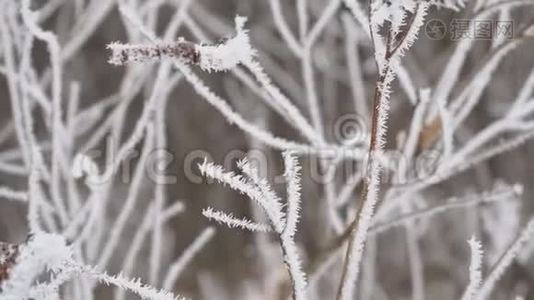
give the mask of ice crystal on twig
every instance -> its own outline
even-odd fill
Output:
[[[158,60],[165,58],[177,59],[184,63],[192,65],[197,65],[205,71],[223,71],[231,69],[243,62],[248,62],[253,57],[254,53],[250,44],[248,32],[244,27],[247,18],[237,16],[235,19],[235,26],[236,34],[222,43],[210,45],[197,44],[187,41],[182,38],[175,42],[160,42],[150,45],[133,45],[116,42],[108,44],[107,49],[111,50],[112,54],[108,61],[110,64],[121,66],[133,62],[146,62]]]

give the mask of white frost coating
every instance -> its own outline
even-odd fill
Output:
[[[216,180],[221,183],[229,185],[229,187],[243,194],[247,195],[250,199],[255,201],[265,212],[269,218],[274,228],[280,228],[283,226],[283,222],[281,218],[281,212],[273,208],[272,198],[268,199],[258,187],[251,184],[243,176],[234,174],[233,172],[225,172],[221,166],[208,163],[206,159],[199,167],[202,175]]]
[[[27,243],[20,246],[18,255],[15,265],[11,270],[9,274],[9,278],[1,285],[2,294],[0,298],[3,300],[15,300],[26,299],[36,278],[47,270],[58,272],[62,269],[67,261],[71,259],[72,255],[70,248],[66,246],[65,240],[60,235],[41,233],[37,233],[29,239]]]
[[[480,287],[482,280],[482,269],[483,257],[482,244],[473,235],[468,241],[471,251],[471,259],[469,269],[469,284],[466,289],[462,298],[462,300],[470,300],[474,298],[478,291]]]
[[[298,249],[295,243],[294,238],[297,228],[301,206],[300,181],[300,167],[296,158],[289,152],[284,152],[285,171],[284,176],[287,183],[287,202],[288,204],[286,225],[283,232],[280,234],[281,244],[284,254],[284,259],[289,271],[292,282],[293,292],[294,299],[306,299],[306,277],[301,267],[302,263],[298,254]]]
[[[222,183],[227,184],[232,188],[245,194],[251,199],[256,201],[264,211],[273,229],[278,236],[286,267],[290,276],[293,300],[306,300],[306,276],[302,269],[302,265],[294,239],[300,211],[300,180],[299,167],[296,159],[287,151],[284,155],[286,169],[284,176],[288,184],[288,200],[287,221],[283,210],[283,206],[279,198],[265,179],[258,176],[258,170],[245,159],[238,163],[238,167],[242,170],[246,177],[229,172],[225,172],[222,167],[205,161],[199,167],[203,176],[214,179]],[[245,219],[237,219],[230,215],[220,212],[215,212],[210,208],[203,211],[204,215],[230,227],[239,227],[259,231],[261,224],[253,223]]]
[[[221,211],[217,211],[210,207],[203,209],[202,214],[207,218],[215,221],[219,223],[224,224],[230,228],[237,228],[251,231],[256,232],[268,232],[272,231],[269,225],[264,224],[260,224],[252,221],[245,218],[239,218],[235,217],[231,214],[226,213]]]
[[[108,62],[113,65],[121,66],[131,62],[146,62],[158,60],[165,57],[178,59],[188,64],[197,64],[205,71],[226,71],[232,69],[241,63],[250,62],[255,54],[251,46],[248,31],[243,27],[246,21],[246,17],[236,16],[235,21],[235,28],[236,32],[235,36],[219,44],[211,45],[194,44],[185,40],[180,38],[175,42],[168,42],[154,41],[156,44],[148,45],[126,44],[118,42],[108,43],[107,48],[112,52]]]
[[[286,225],[283,232],[284,236],[289,238],[294,236],[296,232],[296,226],[298,222],[300,215],[300,211],[301,187],[299,179],[300,177],[300,167],[298,164],[297,159],[293,156],[291,152],[284,152],[284,162],[286,170],[284,176],[287,182],[287,196],[288,200],[287,217]]]
[[[237,16],[236,15],[235,22],[236,35],[223,43],[218,45],[195,45],[196,49],[199,55],[199,64],[202,69],[209,72],[214,71],[223,71],[231,69],[243,62],[248,61],[254,56],[254,52],[250,44],[248,30],[244,29],[244,25],[247,19],[245,17]]]
[[[279,233],[282,232],[284,226],[285,220],[285,215],[282,210],[283,206],[282,201],[278,195],[274,191],[267,180],[258,176],[259,172],[256,167],[251,164],[245,158],[238,163],[238,167],[247,175],[251,185],[256,187],[260,191],[262,196],[265,200],[268,205],[268,210],[271,211],[270,216],[272,220],[275,231]]]
[[[407,16],[406,12],[413,13],[417,5],[417,1],[413,0],[399,0],[397,1],[373,1],[371,4],[372,14],[371,18],[373,26],[382,26],[386,21],[390,22],[395,32],[393,33],[397,34],[400,26],[405,24],[405,20]]]
[[[107,284],[112,284],[137,294],[143,299],[164,300],[183,299],[165,291],[159,291],[142,283],[137,279],[127,279],[120,275],[112,276],[98,272],[91,267],[76,262],[73,258],[73,251],[61,235],[38,232],[30,237],[27,242],[19,247],[19,253],[16,259],[15,266],[10,270],[8,279],[2,283],[0,299],[5,300],[37,299],[58,299],[59,287],[77,274],[91,277]],[[34,282],[44,274],[48,274],[45,280],[41,279],[39,283]]]
[[[314,149],[304,145],[275,136],[271,133],[246,120],[229,106],[226,100],[214,93],[198,76],[194,74],[189,66],[175,62],[175,65],[182,73],[187,81],[192,85],[196,92],[206,100],[210,104],[216,108],[226,119],[230,124],[234,124],[248,134],[268,145],[275,148],[284,150],[289,149],[307,151]]]
[[[77,271],[90,276],[98,280],[99,282],[116,286],[129,291],[138,295],[143,299],[160,300],[177,300],[184,299],[183,297],[175,296],[171,293],[166,291],[156,289],[148,285],[143,284],[139,279],[130,279],[126,278],[119,274],[114,276],[108,275],[105,273],[100,273],[91,268],[84,266],[77,266]]]
[[[497,263],[493,266],[490,273],[481,286],[480,291],[476,298],[477,300],[488,299],[495,285],[515,259],[520,253],[520,252],[528,242],[531,242],[534,237],[534,218],[531,218],[523,230],[522,230],[517,238],[499,259]]]
[[[281,209],[278,196],[271,190],[266,181],[256,178],[252,173],[256,173],[248,163],[240,163],[240,167],[245,174],[251,178],[245,178],[241,175],[237,175],[232,172],[226,172],[221,166],[210,163],[205,160],[199,167],[202,175],[216,180],[221,183],[229,185],[233,189],[241,193],[246,195],[257,203],[266,213],[275,231],[280,233],[285,223],[284,215]]]
[[[146,200],[152,202],[150,198],[154,187],[153,182],[135,180],[118,182],[119,178],[130,173],[116,172],[121,165],[130,166],[134,162],[140,171],[142,166],[136,156],[129,159],[139,144],[153,140],[147,132],[153,126],[156,134],[155,143],[160,150],[170,146],[159,137],[166,134],[166,120],[159,113],[167,111],[168,94],[181,96],[184,88],[185,95],[189,95],[189,87],[174,88],[181,78],[217,109],[214,113],[221,113],[230,124],[235,124],[238,130],[243,130],[251,137],[246,147],[239,138],[239,149],[260,147],[258,140],[279,150],[292,150],[305,158],[324,160],[329,164],[331,156],[336,156],[332,169],[337,169],[334,182],[306,182],[306,188],[310,189],[305,193],[313,203],[306,203],[307,207],[318,210],[307,212],[307,224],[313,228],[317,223],[342,229],[342,223],[353,218],[357,204],[347,200],[357,198],[355,187],[365,174],[357,177],[357,173],[368,173],[360,162],[363,157],[361,148],[351,148],[328,134],[323,138],[320,130],[315,130],[312,124],[330,134],[330,125],[340,111],[346,108],[344,102],[350,87],[355,95],[365,95],[355,98],[370,105],[370,101],[363,91],[375,87],[369,79],[379,75],[378,89],[384,102],[372,106],[377,109],[378,126],[373,126],[379,136],[385,135],[389,86],[396,72],[400,85],[406,91],[412,103],[419,103],[412,121],[408,138],[400,138],[395,146],[388,147],[392,152],[381,149],[370,151],[373,158],[381,154],[380,161],[373,164],[379,177],[380,166],[387,166],[391,174],[398,174],[395,163],[398,157],[396,151],[403,147],[409,165],[429,150],[442,151],[440,144],[427,148],[427,141],[439,141],[439,135],[443,134],[445,146],[452,145],[452,136],[446,132],[448,127],[431,122],[438,108],[432,106],[427,114],[428,103],[440,102],[442,115],[449,114],[461,120],[465,113],[455,114],[459,110],[451,109],[451,97],[460,97],[465,105],[459,105],[462,112],[469,112],[473,104],[478,102],[480,97],[488,97],[487,114],[490,118],[501,116],[496,114],[510,104],[509,97],[516,87],[515,80],[507,80],[506,76],[487,76],[500,68],[496,63],[490,72],[481,67],[489,61],[499,47],[505,46],[510,41],[502,41],[502,44],[492,43],[492,47],[486,42],[471,55],[471,44],[479,44],[474,41],[459,41],[462,54],[451,57],[449,51],[440,52],[437,58],[434,50],[443,46],[441,42],[425,41],[403,69],[396,61],[403,48],[395,46],[409,45],[407,31],[413,21],[413,5],[426,4],[440,6],[458,5],[458,1],[450,0],[371,0],[381,9],[383,24],[371,24],[379,28],[370,39],[364,34],[369,32],[369,19],[373,12],[368,10],[366,1],[356,0],[342,0],[316,1],[298,0],[294,10],[294,3],[271,0],[274,16],[262,16],[254,26],[245,25],[251,32],[245,32],[242,27],[235,32],[233,16],[229,19],[213,9],[212,4],[197,3],[187,10],[191,0],[178,1],[74,0],[74,4],[64,0],[18,1],[1,1],[5,6],[0,14],[0,38],[2,42],[0,76],[4,77],[11,101],[12,120],[6,119],[5,126],[0,131],[0,143],[3,149],[0,155],[0,172],[19,177],[28,177],[28,185],[24,187],[22,178],[10,178],[6,180],[18,184],[0,189],[0,195],[20,201],[17,206],[27,205],[27,224],[31,232],[45,231],[63,233],[66,239],[73,239],[73,265],[68,266],[60,273],[44,271],[32,282],[28,295],[34,299],[91,299],[103,289],[96,287],[96,277],[106,276],[95,273],[107,269],[102,262],[109,260],[115,270],[123,270],[125,278],[134,270],[139,271],[138,275],[149,278],[151,286],[164,287],[158,277],[171,271],[168,264],[173,241],[165,236],[173,236],[173,227],[165,225],[173,215],[182,210],[182,203],[166,207],[165,187],[156,186],[156,204],[149,204],[145,215],[145,205],[136,205],[132,210],[134,196],[148,196]],[[502,119],[504,126],[491,131],[480,131],[487,120],[483,119],[462,123],[456,144],[457,148],[443,151],[456,156],[467,145],[466,156],[453,165],[445,160],[433,161],[428,164],[445,162],[443,173],[405,175],[400,185],[393,179],[392,185],[383,184],[385,210],[390,212],[403,203],[415,210],[380,221],[379,215],[370,216],[370,226],[367,236],[374,235],[398,224],[415,221],[426,226],[431,216],[460,207],[482,208],[483,225],[479,233],[488,235],[484,259],[498,265],[498,258],[514,241],[509,232],[519,232],[519,218],[513,206],[517,199],[499,199],[509,201],[504,209],[487,205],[488,199],[473,199],[460,203],[444,203],[438,206],[425,205],[426,200],[433,201],[435,189],[438,193],[442,186],[423,191],[432,184],[438,184],[465,169],[486,160],[490,157],[508,150],[533,137],[534,123],[530,112],[534,112],[533,85],[530,79],[510,112]],[[278,197],[269,182],[245,166],[239,172],[243,181],[271,214],[282,234],[275,229],[272,223],[258,224],[272,229],[270,234],[253,234],[251,239],[246,239],[247,247],[257,250],[258,263],[254,262],[253,271],[240,279],[235,295],[245,299],[276,298],[273,294],[288,294],[274,287],[294,288],[294,298],[332,298],[321,288],[335,279],[326,272],[335,268],[335,260],[339,261],[339,255],[331,255],[326,263],[319,262],[319,271],[310,270],[310,283],[316,281],[304,292],[305,279],[301,270],[294,234],[303,232],[300,223],[299,209],[301,204],[299,174],[289,176],[289,166],[297,163],[293,158],[291,163],[286,163],[286,179],[295,178],[287,182],[287,200]],[[93,34],[94,30],[115,31],[116,24],[101,24],[102,17],[113,7],[117,7],[121,14],[119,22],[124,21],[124,26],[117,34],[133,46],[113,45],[115,63],[120,64],[136,61],[157,62],[159,69],[156,77],[151,64],[129,64],[127,68],[116,69],[110,73],[105,72],[104,80],[114,77],[103,90],[97,92],[102,98],[88,101],[95,96],[93,84],[100,85],[91,72],[100,70],[99,66],[84,63],[79,67],[77,61],[104,61],[104,57],[95,51],[78,51]],[[485,13],[486,19],[497,20],[514,20],[507,15],[513,3],[531,4],[532,0],[473,0],[482,6],[475,8],[471,5],[466,15],[480,20],[487,9],[494,13]],[[112,160],[116,149],[120,149],[118,157],[103,174],[96,177],[100,181],[106,176],[108,184],[88,189],[83,184],[97,169],[93,161],[82,156],[75,156],[97,148],[109,150],[104,157]],[[374,274],[383,263],[376,264],[376,255],[364,256],[363,261],[370,261],[363,273],[369,278],[360,284],[356,281],[355,286],[363,289],[352,294],[366,300],[372,295],[381,298],[384,291],[380,281]],[[196,268],[190,271],[199,271],[200,285],[192,293],[203,295],[207,299],[232,298],[227,291],[225,281],[215,277],[210,269],[208,276]],[[208,64],[208,71],[231,70],[216,77],[216,90],[224,90],[233,101],[226,100],[211,91],[210,83],[202,81],[191,69],[204,75],[200,66],[201,60],[197,47],[211,52],[219,61],[202,60]],[[307,235],[306,240],[309,245],[319,245],[320,249],[311,248],[307,262],[312,268],[323,245],[328,247],[330,239],[337,237],[334,230],[325,227],[324,236]],[[393,100],[393,114],[399,113],[395,118],[401,127],[409,123],[410,109],[402,102],[405,97],[400,95]],[[152,294],[159,298],[169,297],[156,295],[158,291],[118,278],[105,280],[123,286],[143,288],[140,294],[145,297]],[[344,166],[349,165],[352,172],[352,160],[356,160],[354,166],[358,171],[353,174],[356,184],[346,185],[337,193],[336,188],[346,178],[336,175],[347,170]],[[339,30],[339,17],[348,7],[354,16],[366,28],[361,29],[346,12],[346,33],[358,33],[345,36]],[[248,102],[257,98],[261,99],[287,122],[283,127],[278,125],[279,118],[271,118],[271,112]],[[287,268],[294,281],[290,283],[285,269],[271,262],[281,254],[280,248],[273,249],[273,243],[281,243]],[[207,214],[232,226],[231,222],[240,222],[249,220],[233,218],[229,213],[213,212]],[[427,92],[418,97],[416,84],[409,84],[412,78],[419,84],[429,85],[430,90],[435,91],[436,100]],[[372,55],[373,39],[377,41],[381,72],[377,75]],[[441,80],[437,86],[433,79],[439,75],[441,66],[452,66],[453,72],[442,72],[448,83],[442,87]],[[171,274],[183,274],[186,258],[176,258]],[[47,45],[52,53],[34,64],[32,52],[46,49]],[[16,262],[13,254],[7,265],[0,265],[0,286],[4,280],[3,270],[11,271]],[[15,233],[25,229],[16,228],[23,220],[11,221],[18,216],[8,215],[5,221]],[[252,49],[252,58],[247,60],[247,49],[239,46],[239,41],[245,42],[249,38],[242,33],[250,35]],[[200,45],[174,38],[180,33],[188,33],[194,41],[203,41],[207,44]],[[138,259],[141,249],[150,248],[150,268],[144,268],[148,260]],[[376,240],[374,236],[362,242],[369,254],[374,251]],[[341,200],[338,209],[333,205],[326,210],[320,210],[324,201],[329,205],[338,193]],[[267,63],[263,67],[254,56],[256,43],[260,47],[262,55]],[[286,131],[286,124],[298,129],[307,142],[301,142],[295,138],[297,132]],[[368,195],[368,212],[373,213],[372,203],[381,200],[379,196]],[[377,193],[381,178],[373,178],[370,185],[373,193]],[[464,267],[465,282],[454,288],[463,292],[467,285],[468,269]],[[347,66],[352,73],[362,76],[361,83],[356,84],[355,76],[346,77]],[[229,36],[228,40],[212,43],[208,41],[215,36]],[[459,183],[473,196],[470,180],[463,183],[460,179]],[[70,281],[73,275],[90,274],[89,278]],[[110,250],[110,239],[117,249],[128,249],[125,253]],[[486,222],[486,211],[497,212],[495,217],[487,215],[493,222]],[[259,13],[252,8],[243,9],[256,18]],[[48,26],[50,18],[55,19],[59,15],[57,26]],[[174,103],[182,107],[188,99],[175,99]],[[197,132],[184,129],[186,136],[198,136]],[[491,54],[488,60],[479,60],[478,54]],[[79,165],[71,172],[71,163],[79,159]],[[404,251],[396,252],[390,240],[387,246],[398,255]],[[263,217],[260,210],[254,210],[254,217]],[[423,282],[424,278],[418,279],[412,274],[412,282]],[[502,101],[493,100],[493,95],[504,96]],[[121,206],[126,194],[131,195],[125,205]],[[178,64],[177,71],[171,70],[170,63]],[[414,248],[409,250],[413,257],[419,257]],[[299,33],[298,40],[293,36],[298,24]],[[459,93],[467,87],[476,92]],[[342,57],[342,45],[346,46],[346,57]],[[420,266],[413,264],[410,270],[421,270]],[[453,222],[465,214],[451,216]],[[146,244],[145,239],[150,233],[153,239]],[[81,265],[82,260],[98,268]],[[381,146],[384,140],[378,138],[375,144]],[[251,222],[269,218],[248,218]],[[447,193],[456,194],[457,189],[448,189]],[[89,41],[88,46],[98,41],[98,37]],[[136,224],[144,213],[144,219],[141,225]],[[519,193],[519,186],[513,186],[511,190]],[[409,237],[409,247],[414,244],[414,238]],[[146,40],[146,46],[134,45]],[[275,134],[282,134],[288,138],[277,138]],[[423,294],[413,291],[414,299],[421,299],[414,296]],[[186,117],[203,118],[204,114]],[[404,132],[403,128],[395,128],[395,132]],[[503,134],[502,142],[495,133]],[[205,283],[205,278],[213,278],[210,283]],[[111,86],[117,86],[118,90],[110,91]],[[124,264],[120,264],[122,256],[126,257]],[[362,62],[353,59],[361,55]],[[369,112],[369,109],[361,109],[357,112]],[[511,56],[507,53],[503,53],[502,58]],[[311,113],[304,114],[305,109],[310,109]],[[279,163],[273,164],[277,172]],[[292,98],[283,95],[288,91]],[[453,239],[458,235],[451,235],[448,239]],[[80,89],[71,87],[81,84]],[[390,29],[393,36],[386,35]],[[314,191],[323,191],[322,196]],[[309,244],[312,238],[318,240]],[[65,117],[61,110],[68,112]],[[346,8],[340,7],[344,1]],[[422,167],[428,166],[424,160]],[[156,163],[157,170],[162,165]],[[40,285],[36,280],[44,280]],[[365,113],[367,122],[370,116]],[[302,69],[296,69],[299,63]],[[238,82],[231,76],[237,76]],[[468,84],[474,78],[474,84]],[[441,124],[450,124],[444,120]],[[524,248],[521,254],[527,254]],[[414,283],[413,290],[418,291]],[[64,203],[64,210],[59,203]],[[398,291],[391,291],[392,296]],[[426,59],[432,60],[428,65]],[[20,249],[27,246],[25,242]],[[366,128],[359,128],[367,132]]]
[[[366,191],[361,210],[357,218],[357,224],[351,235],[348,245],[342,279],[338,292],[338,299],[348,300],[353,298],[368,233],[372,220],[379,195],[381,164],[378,158],[384,153],[383,151],[387,129],[387,122],[389,106],[390,86],[394,78],[394,71],[404,53],[414,42],[420,29],[423,25],[429,7],[429,3],[419,3],[416,12],[410,1],[403,1],[402,7],[407,11],[395,12],[402,13],[414,12],[413,21],[400,44],[392,51],[388,49],[375,48],[379,71],[383,79],[377,82],[378,98],[378,107],[374,108],[377,120],[376,137],[369,153],[369,172],[366,179]],[[375,6],[371,8],[373,12],[371,20],[374,25],[373,34],[378,33],[378,27],[383,23],[374,22],[389,20],[391,12],[384,8]],[[375,36],[375,42],[381,39]]]

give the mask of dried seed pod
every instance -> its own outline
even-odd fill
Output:
[[[179,41],[173,49],[177,57],[183,59],[186,63],[193,64],[198,64],[199,62],[199,53],[196,48],[196,44],[186,41]]]
[[[180,40],[172,43],[163,43],[155,45],[133,45],[117,43],[111,43],[106,47],[112,51],[112,55],[108,62],[114,65],[124,65],[131,62],[143,62],[160,59],[164,57],[179,59],[188,64],[199,64],[199,54],[195,44],[184,40]]]
[[[0,284],[9,277],[9,273],[11,269],[14,265],[19,252],[19,245],[11,244],[3,242],[0,242]]]

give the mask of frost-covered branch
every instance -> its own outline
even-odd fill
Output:
[[[482,245],[480,241],[476,240],[474,236],[468,240],[471,252],[471,259],[469,269],[469,284],[466,289],[463,296],[462,295],[462,300],[469,300],[474,299],[480,287],[482,280],[482,272],[483,254]]]
[[[371,6],[371,21],[370,28],[374,41],[376,62],[379,70],[379,78],[376,85],[373,103],[373,112],[371,128],[371,137],[365,177],[360,206],[356,218],[351,225],[351,235],[346,252],[341,281],[338,290],[337,299],[349,299],[353,297],[367,235],[374,212],[374,208],[378,200],[378,193],[380,182],[380,163],[377,157],[382,154],[385,141],[389,103],[388,99],[390,95],[390,85],[394,78],[394,67],[404,53],[414,42],[419,30],[422,25],[429,6],[427,3],[415,3],[415,1],[403,1],[395,2],[395,7],[379,1],[372,1]],[[409,28],[402,34],[398,31],[404,19],[409,13],[413,14]],[[388,20],[390,27],[385,38],[379,35],[379,28]],[[389,44],[393,34],[393,41],[396,36],[400,36],[400,41],[395,45]]]
[[[271,232],[272,230],[269,225],[264,224],[260,224],[249,220],[245,218],[239,218],[235,217],[231,214],[226,213],[221,211],[216,211],[210,207],[203,209],[202,213],[205,217],[218,223],[223,224],[230,228],[237,228],[247,230],[254,232]]]
[[[525,247],[527,243],[531,243],[534,236],[534,219],[530,219],[529,221],[519,234],[515,240],[502,255],[497,262],[493,265],[489,274],[484,280],[475,298],[476,300],[488,299],[490,296],[497,282],[507,270],[514,260],[519,254],[521,250]]]
[[[88,276],[106,284],[115,285],[138,294],[144,299],[166,300],[180,299],[169,292],[159,291],[138,281],[125,278],[120,275],[112,276],[98,272],[93,268],[77,262],[73,258],[73,252],[71,247],[67,245],[65,239],[58,235],[41,232],[36,232],[30,236],[24,244],[19,245],[15,253],[15,262],[9,265],[7,280],[1,282],[1,299],[12,300],[31,299],[38,295],[40,299],[57,299],[58,290],[61,285],[77,275]],[[37,278],[48,273],[48,280],[36,283]]]
[[[290,153],[285,153],[285,171],[284,176],[287,182],[287,201],[288,205],[287,214],[283,212],[279,197],[273,191],[266,180],[258,177],[258,170],[246,160],[241,161],[238,166],[246,176],[236,175],[230,172],[225,172],[222,167],[205,161],[199,167],[203,175],[216,180],[246,195],[253,200],[257,202],[264,211],[274,231],[279,237],[280,245],[292,284],[292,295],[295,300],[306,299],[306,278],[301,266],[301,261],[294,238],[299,217],[300,205],[300,180],[299,167],[295,157]],[[265,226],[245,219],[237,219],[232,216],[222,212],[217,212],[209,208],[202,211],[205,216],[218,222],[225,224],[231,228],[238,227],[255,231],[265,231]]]
[[[136,45],[122,44],[117,42],[108,44],[107,48],[113,51],[108,63],[119,66],[132,62],[144,62],[158,60],[165,58],[177,59],[187,64],[196,65],[206,71],[226,71],[235,67],[239,64],[250,60],[254,56],[254,52],[251,47],[247,31],[244,28],[246,18],[240,17],[236,17],[236,35],[220,44],[210,45],[195,44],[191,42],[186,41],[182,38],[175,42],[160,42],[154,45]]]

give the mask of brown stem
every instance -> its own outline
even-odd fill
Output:
[[[345,261],[340,282],[337,293],[336,299],[341,299],[341,293],[349,267],[349,259],[352,247],[355,241],[354,236],[361,220],[360,215],[367,199],[369,187],[372,177],[372,172],[369,172],[368,167],[372,165],[373,154],[376,149],[377,142],[379,137],[377,133],[379,124],[378,123],[380,115],[380,109],[382,98],[381,88],[382,88],[387,74],[390,68],[386,68],[384,75],[381,75],[377,81],[373,101],[373,110],[371,126],[371,135],[368,154],[366,175],[363,182],[363,187],[361,196],[362,202],[359,207],[355,218],[348,229],[343,235],[350,236],[350,237],[345,256]],[[342,244],[346,237],[340,240]]]
[[[386,113],[381,109],[383,98],[383,91],[386,86],[386,80],[390,74],[390,62],[398,50],[402,47],[411,28],[417,12],[415,12],[411,19],[407,28],[396,47],[392,51],[391,38],[391,30],[388,30],[388,34],[386,38],[386,50],[385,57],[386,65],[383,71],[379,66],[379,72],[380,76],[377,81],[373,101],[373,111],[371,129],[371,135],[365,177],[363,181],[363,186],[361,198],[361,202],[354,220],[348,230],[349,242],[346,251],[341,280],[338,289],[336,299],[340,300],[348,271],[350,268],[350,258],[352,249],[354,245],[357,232],[360,225],[362,211],[369,200],[368,198],[370,185],[372,181],[379,178],[373,178],[374,176],[379,177],[381,173],[372,171],[375,165],[374,159],[376,159],[375,154],[379,144],[381,137],[378,132],[380,126],[379,122],[382,118],[381,113]],[[374,32],[371,24],[370,26],[370,33]]]

